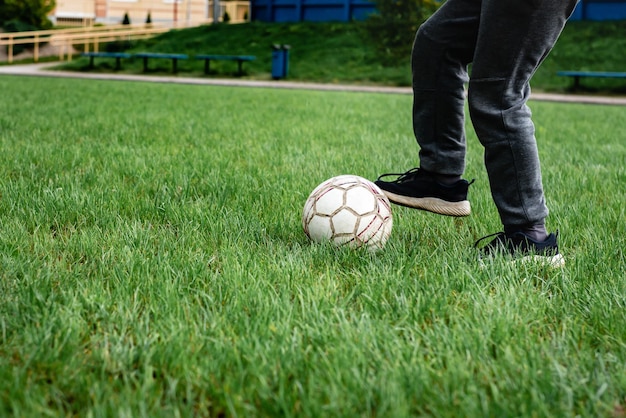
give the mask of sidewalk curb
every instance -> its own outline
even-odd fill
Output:
[[[158,83],[172,83],[198,85],[243,87],[266,88],[301,89],[310,90],[327,91],[362,92],[396,94],[412,94],[412,89],[408,87],[393,87],[314,83],[285,81],[274,81],[231,79],[215,79],[195,77],[163,76],[152,76],[110,73],[92,73],[48,70],[49,67],[57,65],[59,63],[45,63],[43,64],[8,65],[0,66],[0,75],[29,76],[106,80],[131,81],[138,81]],[[567,94],[531,93],[531,100],[570,103],[626,106],[626,97],[613,97]]]

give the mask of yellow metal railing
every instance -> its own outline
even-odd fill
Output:
[[[14,45],[34,44],[33,59],[36,63],[39,59],[39,51],[41,44],[48,43],[59,48],[59,60],[71,59],[73,46],[82,45],[85,51],[92,49],[97,52],[101,43],[123,40],[145,39],[176,28],[196,26],[206,22],[199,22],[189,23],[185,22],[181,25],[169,26],[160,24],[112,25],[65,29],[7,33],[0,33],[0,47],[7,46],[7,61],[12,64],[14,56]]]
[[[113,42],[123,40],[133,40],[149,38],[168,31],[172,28],[162,25],[143,24],[141,25],[116,25],[114,29],[107,26],[103,26],[106,30],[84,32],[82,33],[65,33],[52,35],[49,40],[51,45],[58,47],[60,60],[66,59],[71,60],[73,47],[80,44],[85,52],[92,50],[97,52],[101,43]]]

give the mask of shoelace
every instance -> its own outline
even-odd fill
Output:
[[[380,180],[386,177],[394,176],[395,177],[399,177],[395,180],[390,182],[391,183],[400,184],[407,181],[410,181],[416,176],[420,169],[421,168],[417,167],[403,173],[386,173],[379,176],[377,180]],[[476,179],[471,179],[467,185],[468,187],[474,183]],[[452,185],[446,187],[452,187]],[[496,234],[491,234],[494,235]]]
[[[505,232],[499,232],[491,234],[480,238],[474,243],[474,248],[478,248],[480,243],[485,240],[490,238],[497,237],[502,237],[502,241],[506,240],[506,237]]]
[[[419,170],[418,166],[415,168],[411,169],[403,173],[389,173],[383,174],[378,177],[378,181],[386,177],[392,177],[390,176],[399,177],[395,180],[391,182],[393,183],[401,183],[405,181],[410,180],[416,176]]]

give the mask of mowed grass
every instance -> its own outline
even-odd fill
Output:
[[[567,265],[560,270],[496,263],[480,269],[472,245],[475,239],[500,229],[482,162],[482,150],[469,124],[468,178],[477,178],[470,195],[474,214],[459,220],[393,206],[394,228],[386,249],[376,254],[309,244],[302,230],[299,218],[308,193],[325,178],[350,173],[373,179],[382,172],[404,170],[417,164],[417,151],[410,127],[411,96],[337,92],[320,92],[38,78],[0,77],[0,296],[0,416],[80,416],[401,417],[405,416],[484,417],[624,416],[626,407],[626,272],[625,247],[626,121],[623,107],[532,102],[552,230],[558,228]]]

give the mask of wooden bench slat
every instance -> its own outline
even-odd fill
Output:
[[[563,76],[580,77],[589,77],[610,78],[626,78],[626,72],[613,72],[591,71],[558,71],[557,75]]]
[[[557,76],[565,76],[574,78],[574,89],[580,87],[580,78],[626,78],[626,72],[619,72],[597,71],[557,71]]]
[[[129,53],[117,52],[83,52],[81,55],[89,57],[103,57],[118,58],[116,57],[125,58],[130,58],[133,56]]]
[[[202,59],[219,60],[234,60],[251,61],[256,59],[256,56],[240,55],[196,55],[194,58],[204,60]]]
[[[168,53],[148,53],[144,52],[142,53],[137,53],[133,54],[137,57],[142,58],[170,59],[188,59],[188,55],[184,54]]]

